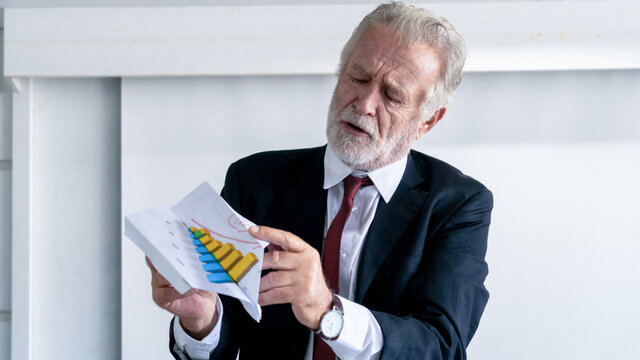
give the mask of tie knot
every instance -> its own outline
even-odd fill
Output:
[[[369,177],[361,178],[349,175],[343,180],[344,186],[344,196],[351,198],[353,198],[358,190],[361,186],[369,186],[374,184]]]

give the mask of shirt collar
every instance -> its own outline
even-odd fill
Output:
[[[327,145],[324,158],[324,181],[323,188],[328,189],[339,183],[346,177],[351,174],[360,177],[369,176],[377,189],[379,191],[385,202],[389,202],[393,194],[397,188],[403,176],[407,163],[408,155],[403,157],[395,162],[369,172],[365,172],[353,169],[341,161],[334,152],[329,144]]]

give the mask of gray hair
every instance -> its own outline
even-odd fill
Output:
[[[418,43],[423,43],[435,49],[440,57],[440,72],[438,81],[427,88],[425,101],[422,106],[422,115],[427,119],[450,100],[450,96],[460,83],[462,79],[462,71],[466,57],[465,43],[461,34],[443,17],[429,10],[406,5],[400,2],[391,2],[379,6],[365,17],[356,28],[342,50],[337,75],[341,75],[361,35],[369,28],[376,25],[387,25],[392,33],[398,37],[401,45],[408,46]]]

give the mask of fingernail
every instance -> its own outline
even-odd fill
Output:
[[[253,235],[253,234],[257,234],[259,230],[260,229],[256,226],[252,226],[249,228],[249,232]]]

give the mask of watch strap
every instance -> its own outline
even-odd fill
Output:
[[[344,314],[343,306],[340,299],[336,294],[332,294],[332,300],[333,310],[338,310],[342,313]]]

